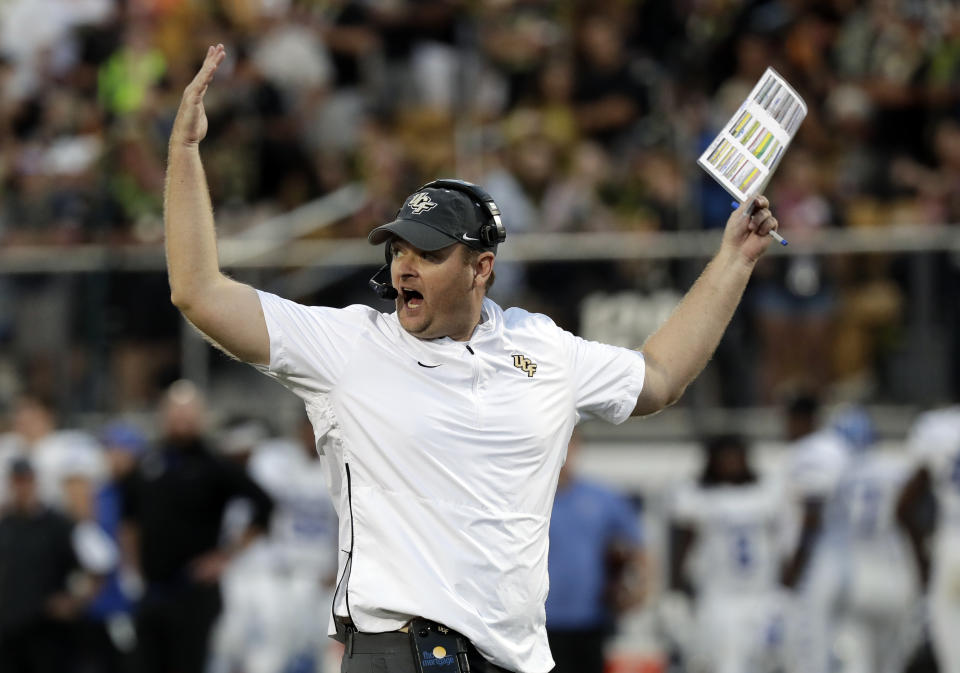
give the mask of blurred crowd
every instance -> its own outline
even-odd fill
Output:
[[[307,418],[283,436],[262,419],[240,416],[215,421],[203,395],[191,382],[180,380],[168,387],[148,427],[115,419],[93,432],[61,427],[54,409],[38,397],[20,397],[11,414],[9,432],[0,433],[0,669],[14,673],[315,673],[321,670],[329,648],[326,630],[337,571],[337,518]]]
[[[0,3],[0,243],[5,254],[45,246],[68,256],[82,243],[146,247],[162,241],[162,196],[167,138],[180,96],[210,44],[225,43],[228,56],[206,98],[211,128],[202,150],[221,235],[230,236],[356,182],[365,186],[364,201],[315,236],[358,237],[391,218],[404,197],[425,181],[450,174],[482,184],[499,202],[509,233],[670,232],[721,228],[730,212],[730,198],[694,162],[770,65],[806,100],[810,111],[768,190],[783,232],[795,248],[829,228],[925,227],[960,223],[960,7],[949,0],[192,0],[6,0]],[[0,670],[66,671],[68,654],[76,673],[164,670],[267,673],[313,672],[332,656],[322,629],[336,572],[336,523],[308,427],[278,438],[260,418],[227,419],[212,432],[200,392],[181,377],[181,319],[170,303],[165,273],[103,268],[99,273],[0,274],[0,412],[0,610]],[[673,555],[660,561],[666,590],[656,610],[664,664],[678,671],[902,671],[930,632],[956,633],[956,585],[913,545],[932,530],[931,484],[957,526],[956,420],[926,417],[906,454],[872,468],[874,437],[856,415],[822,425],[812,403],[798,401],[792,410],[808,423],[789,432],[788,489],[752,468],[745,442],[728,436],[708,444],[701,479],[678,488],[656,517],[673,531]],[[798,382],[836,398],[915,403],[913,375],[960,400],[960,264],[954,256],[866,255],[793,255],[764,259],[705,379],[713,402],[727,406],[774,404]],[[635,260],[499,265],[493,298],[544,312],[587,337],[637,346],[674,304],[703,261]],[[155,426],[106,423],[91,432],[64,430],[57,413],[158,411]],[[298,300],[335,305],[374,301],[360,269]],[[596,644],[609,636],[610,616],[561,604],[561,643],[575,630]],[[912,629],[922,587],[950,584],[951,605],[933,604],[931,629]],[[644,539],[624,521],[623,502],[602,496],[633,554]],[[917,283],[934,311],[923,335],[915,335]],[[941,569],[958,559],[955,535],[940,533]],[[906,343],[923,354],[926,368],[903,356]],[[609,558],[593,555],[591,578]]]
[[[694,162],[769,65],[775,67],[806,101],[810,111],[768,191],[785,236],[798,245],[824,228],[955,223],[960,217],[960,9],[947,0],[609,0],[586,2],[512,0],[10,0],[0,5],[0,238],[4,247],[46,245],[65,250],[78,243],[155,244],[162,239],[161,209],[166,141],[180,96],[209,44],[225,43],[228,57],[206,99],[211,128],[202,150],[221,235],[229,235],[358,181],[366,187],[365,200],[318,236],[360,236],[391,218],[403,198],[420,184],[441,175],[456,175],[483,184],[499,203],[510,232],[679,231],[721,227],[730,211],[730,198]],[[737,343],[721,349],[719,360],[748,379],[715,394],[726,405],[771,403],[787,383],[847,384],[866,398],[895,399],[900,386],[887,370],[912,317],[906,295],[910,269],[901,255],[795,256],[767,261],[751,286]],[[169,305],[164,275],[104,270],[101,274],[0,276],[0,393],[19,388],[62,396],[81,408],[146,407],[177,374],[179,319]],[[690,280],[690,269],[670,260],[529,265],[500,272],[493,297],[550,313],[562,324],[590,336],[610,337],[605,312],[628,314],[640,296],[642,312],[663,312]],[[368,301],[361,272],[302,300],[337,304]],[[958,267],[937,255],[932,293],[947,305]],[[619,335],[626,340],[646,336],[636,325]],[[790,358],[776,345],[792,341]]]
[[[646,670],[667,673],[949,673],[959,670],[957,572],[960,561],[960,405],[918,414],[906,439],[881,448],[874,418],[861,406],[821,407],[817,397],[801,391],[782,402],[777,455],[761,463],[747,439],[732,434],[704,438],[701,460],[674,459],[675,468],[652,485],[622,493],[588,476],[579,433],[572,438],[552,509],[546,624],[558,673]],[[117,417],[90,431],[63,426],[51,405],[37,397],[19,397],[0,436],[0,669],[14,673],[322,673],[336,669],[342,648],[326,636],[338,573],[338,518],[329,494],[330,477],[306,415],[286,429],[259,415],[216,415],[196,385],[181,379],[165,389],[155,413],[137,423]],[[644,444],[623,446],[623,461],[644,464]]]

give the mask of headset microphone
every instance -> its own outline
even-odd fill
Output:
[[[368,282],[370,287],[381,299],[388,300],[393,300],[397,298],[399,294],[397,290],[390,284],[390,263],[383,265],[377,272]]]

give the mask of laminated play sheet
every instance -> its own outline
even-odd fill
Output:
[[[772,68],[768,68],[737,111],[700,157],[697,162],[733,196],[741,202],[761,192],[770,179],[807,113],[807,105],[791,86]]]

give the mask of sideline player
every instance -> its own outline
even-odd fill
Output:
[[[784,584],[795,591],[789,629],[790,668],[800,673],[827,673],[833,669],[837,617],[842,588],[845,553],[842,521],[839,515],[839,484],[848,467],[850,455],[841,436],[832,428],[819,425],[819,401],[810,394],[803,393],[797,395],[788,402],[786,410],[787,438],[790,442],[787,459],[787,472],[783,480],[790,493],[796,513],[798,531],[790,546],[792,550],[784,571]]]
[[[916,464],[915,471],[901,493],[897,508],[897,518],[908,534],[922,585],[927,594],[932,644],[941,673],[960,673],[960,590],[960,403],[949,407],[928,411],[919,416],[909,434],[907,442],[908,449]],[[927,537],[911,512],[924,495],[933,492],[936,508],[932,554],[929,550]]]
[[[395,298],[396,311],[388,314],[360,304],[343,309],[302,306],[232,280],[220,272],[211,204],[198,147],[208,128],[202,99],[225,52],[221,45],[209,48],[203,66],[185,91],[171,132],[165,202],[166,247],[172,300],[188,320],[225,351],[256,366],[302,397],[328,468],[327,479],[340,519],[339,579],[330,626],[347,642],[343,670],[352,673],[387,661],[387,671],[447,668],[545,673],[553,668],[544,626],[549,515],[557,478],[574,425],[593,417],[619,424],[632,415],[649,415],[675,402],[710,358],[777,223],[764,196],[750,200],[731,215],[717,253],[670,318],[638,352],[583,340],[557,327],[549,318],[517,309],[504,310],[484,296],[493,276],[496,249],[506,236],[496,205],[477,187],[453,180],[426,186],[405,200],[396,221],[373,230],[369,242],[385,246],[388,263],[374,282],[383,294]]]
[[[323,465],[316,452],[312,429],[305,415],[296,437],[273,439],[252,436],[247,444],[252,449],[247,464],[248,475],[273,499],[274,508],[268,533],[247,549],[225,573],[223,582],[225,597],[230,597],[216,637],[216,666],[209,672],[242,670],[246,673],[278,673],[301,670],[319,673],[324,670],[328,640],[324,630],[336,575],[337,551],[337,518],[326,487]]]
[[[689,647],[690,670],[717,673],[758,673],[784,669],[786,595],[780,586],[781,560],[778,530],[783,519],[786,503],[778,484],[758,478],[750,463],[746,445],[738,436],[718,436],[707,441],[704,446],[706,457],[703,473],[698,482],[681,488],[676,495],[672,511],[673,541],[670,568],[671,588],[692,594],[695,601],[693,637]]]
[[[839,486],[839,513],[845,541],[845,578],[840,609],[838,654],[843,662],[843,670],[849,673],[898,673],[902,671],[916,634],[910,623],[917,596],[906,540],[896,523],[895,512],[897,498],[907,475],[907,466],[901,455],[885,455],[877,449],[873,421],[865,409],[853,405],[839,412],[829,423],[845,441],[852,457]]]

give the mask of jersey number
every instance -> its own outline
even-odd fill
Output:
[[[953,465],[952,466],[950,478],[952,483],[957,490],[960,490],[960,452],[958,452],[954,459]]]
[[[746,529],[739,527],[733,527],[731,531],[733,538],[733,552],[735,564],[737,567],[743,570],[749,569],[752,565],[754,560],[750,537]]]

